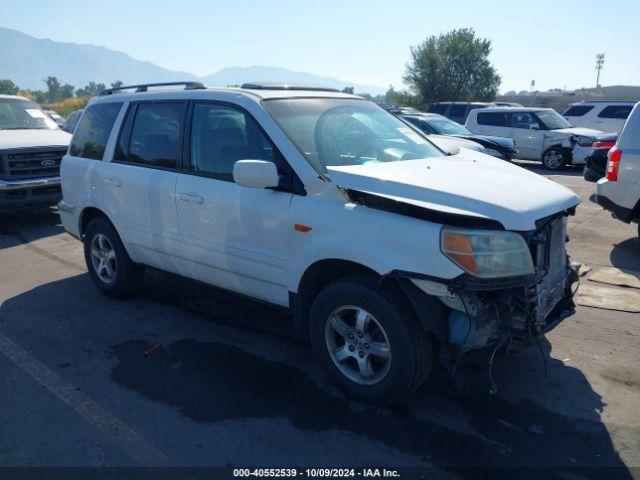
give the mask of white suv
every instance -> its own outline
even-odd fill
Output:
[[[568,108],[562,115],[575,126],[591,128],[607,132],[620,133],[624,124],[635,104],[635,101],[615,101],[597,100],[571,104]]]
[[[512,138],[517,146],[517,158],[541,161],[545,167],[551,170],[559,170],[568,164],[577,165],[585,164],[587,156],[591,153],[592,145],[596,140],[595,135],[603,133],[596,130],[575,127],[551,108],[502,107],[498,108],[477,109],[470,112],[465,125],[471,132],[477,134],[498,136]]]
[[[441,361],[450,368],[467,350],[505,345],[511,340],[541,334],[551,327],[567,304],[571,275],[566,254],[566,219],[580,201],[573,192],[541,176],[489,156],[463,149],[458,155],[446,156],[422,135],[369,100],[327,89],[249,83],[242,88],[212,89],[188,82],[185,89],[152,89],[148,86],[108,90],[90,102],[83,114],[62,167],[63,200],[59,211],[66,230],[84,242],[86,263],[96,287],[115,298],[132,293],[141,282],[145,266],[153,266],[291,309],[297,331],[309,339],[320,363],[335,382],[350,396],[380,405],[400,400],[417,388],[426,378],[438,351]]]
[[[632,222],[640,223],[640,102],[633,109],[615,145],[609,152],[606,172],[606,176],[597,182],[596,200],[602,207],[612,212],[615,217],[624,222],[628,223]],[[640,224],[637,231],[640,239]]]

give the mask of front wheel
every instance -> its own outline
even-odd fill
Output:
[[[315,354],[330,378],[350,397],[373,404],[384,405],[402,401],[424,382],[432,366],[432,348],[429,336],[418,324],[412,313],[406,309],[402,298],[380,288],[376,280],[365,276],[354,276],[334,282],[325,288],[314,301],[310,316],[310,339]]]
[[[548,169],[556,171],[562,169],[566,165],[568,160],[566,155],[562,148],[558,147],[552,147],[547,150],[543,153],[542,160],[543,165]]]

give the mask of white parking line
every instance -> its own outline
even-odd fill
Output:
[[[79,414],[93,426],[108,436],[117,446],[121,448],[142,465],[147,466],[166,466],[170,464],[169,458],[149,443],[132,429],[105,409],[85,395],[77,390],[75,386],[67,382],[7,337],[0,332],[0,351],[17,365],[21,369],[50,391]]]

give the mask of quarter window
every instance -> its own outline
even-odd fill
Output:
[[[479,125],[497,126],[506,127],[510,126],[509,125],[508,113],[498,112],[480,112],[477,116],[477,121]]]
[[[279,153],[252,116],[239,109],[225,105],[210,103],[196,103],[193,108],[193,113],[191,127],[191,171],[227,181],[233,182],[233,166],[238,160],[251,159],[264,160],[274,162],[281,170],[284,163]]]
[[[84,158],[91,159],[102,160],[107,142],[117,116],[123,103],[121,102],[111,102],[92,105],[86,109],[76,130],[71,143],[69,151],[71,155]]]
[[[178,163],[181,126],[184,103],[177,102],[155,103],[141,103],[137,105],[129,139],[127,152],[123,160],[127,162],[163,168],[176,168]]]
[[[627,119],[633,107],[626,105],[611,105],[606,107],[599,113],[598,117],[600,118],[623,119],[621,120]]]

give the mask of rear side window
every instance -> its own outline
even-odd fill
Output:
[[[112,102],[93,105],[87,108],[76,130],[71,143],[69,151],[71,155],[89,159],[102,160],[107,142],[117,116],[123,103],[121,102]]]
[[[563,114],[563,116],[579,117],[584,115],[593,109],[593,106],[580,105],[576,105],[568,108]]]
[[[433,113],[444,114],[445,111],[447,106],[446,104],[433,104],[429,107],[428,112]]]
[[[606,107],[599,113],[598,118],[625,119],[628,117],[633,107],[626,105],[611,105]]]
[[[482,125],[508,127],[509,123],[508,114],[503,112],[479,112],[477,116],[477,124]]]
[[[118,160],[130,163],[145,165],[162,168],[176,168],[178,163],[183,116],[185,106],[183,102],[155,102],[151,103],[139,103],[129,115],[134,115],[131,127],[130,134],[125,131],[120,140],[117,155]],[[126,130],[128,125],[124,125]]]
[[[459,104],[454,104],[451,109],[449,116],[452,117],[464,117],[467,107],[466,103],[461,105]]]

